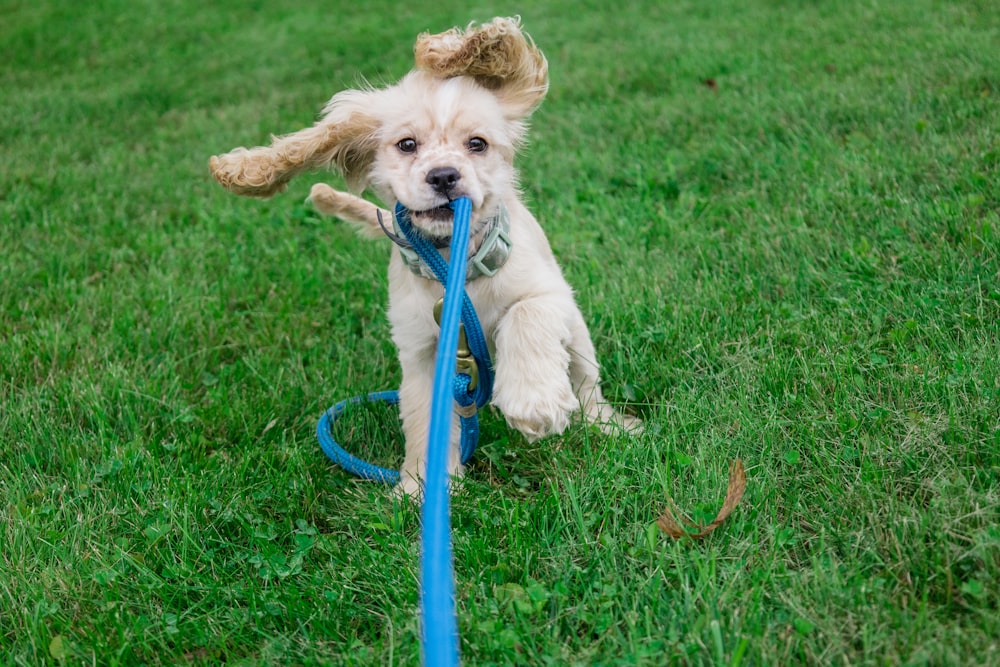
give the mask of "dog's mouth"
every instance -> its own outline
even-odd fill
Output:
[[[449,204],[445,204],[437,207],[421,211],[411,211],[411,216],[415,218],[423,221],[444,222],[448,222],[453,220],[454,213]]]

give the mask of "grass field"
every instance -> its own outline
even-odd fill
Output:
[[[272,2],[10,2],[0,6],[0,664],[67,665],[410,665],[418,663],[418,511],[329,465],[314,440],[315,420],[330,403],[358,393],[397,387],[400,378],[384,315],[387,244],[362,241],[342,223],[318,217],[302,203],[316,174],[268,202],[236,198],[209,180],[207,156],[308,125],[329,95],[360,80],[393,80],[409,69],[415,34],[517,12],[549,58],[553,84],[519,164],[526,196],[549,236],[591,325],[609,396],[647,421],[641,436],[608,438],[578,423],[563,436],[528,445],[496,415],[485,415],[483,443],[452,506],[462,659],[470,665],[571,665],[1000,664],[1000,13],[992,0],[573,2],[508,3]],[[704,542],[671,541],[653,524],[668,494],[696,517],[715,515],[731,460],[740,457],[748,468],[748,494],[733,516]],[[394,411],[371,408],[348,418],[341,435],[359,454],[398,466],[402,449]]]

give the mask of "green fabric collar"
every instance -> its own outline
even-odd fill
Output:
[[[498,214],[485,223],[487,228],[484,239],[478,250],[469,259],[466,280],[473,280],[482,276],[491,277],[504,265],[510,254],[512,247],[510,236],[510,221],[508,209],[501,204]],[[414,274],[433,280],[437,280],[431,269],[419,256],[415,250],[407,245],[402,245],[397,242],[403,262]],[[393,216],[393,227],[397,237],[402,237],[402,232]]]

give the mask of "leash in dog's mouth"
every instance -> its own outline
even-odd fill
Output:
[[[376,213],[378,222],[386,236],[402,249],[411,249],[412,245],[408,240],[395,231],[390,230],[384,222],[380,208]],[[417,229],[419,234],[430,241],[437,249],[441,249],[449,247],[451,240],[451,236],[441,237],[430,236],[426,234],[421,230]],[[443,220],[452,218],[454,212],[449,208],[450,203],[437,208],[444,209],[447,213],[447,218],[440,218]],[[411,217],[425,212],[413,212],[403,206],[402,210],[404,214]],[[396,215],[401,215],[398,210]]]
[[[485,229],[484,236],[478,248],[471,251],[469,262],[467,279],[472,280],[481,276],[493,276],[505,263],[511,252],[510,223],[509,214],[505,206],[501,205],[495,216],[479,221],[470,235],[475,236]],[[391,230],[384,220],[380,209],[376,213],[378,222],[383,232],[399,249],[404,264],[414,273],[429,279],[437,279],[432,270],[414,249],[413,244],[405,235],[416,234],[426,240],[439,250],[450,246],[452,236],[442,237],[433,237],[426,234],[412,223],[412,212],[400,203],[396,206]],[[448,207],[449,214],[453,214],[450,208],[454,202],[449,202]],[[404,232],[402,224],[409,230]]]

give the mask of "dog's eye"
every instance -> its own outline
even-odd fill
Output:
[[[472,137],[466,144],[469,151],[476,153],[481,153],[486,151],[488,147],[487,141],[480,137]]]
[[[396,143],[397,148],[400,152],[408,154],[416,152],[417,148],[417,142],[412,138],[405,138]]]

